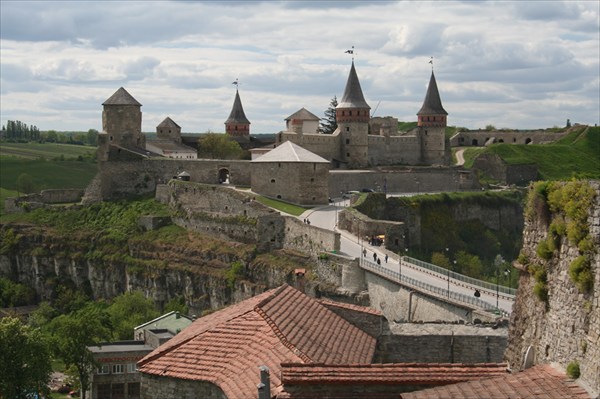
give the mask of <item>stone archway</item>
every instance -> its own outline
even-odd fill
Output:
[[[218,172],[218,178],[219,184],[229,184],[230,182],[230,173],[228,168],[220,168]]]
[[[526,144],[530,144],[532,141],[532,139],[530,138],[526,138],[525,143]]]
[[[477,139],[473,139],[472,142],[472,146],[478,146],[478,141]]]

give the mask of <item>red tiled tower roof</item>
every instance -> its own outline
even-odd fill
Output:
[[[159,376],[193,380],[209,381],[219,386],[229,398],[257,398],[256,386],[260,381],[258,367],[265,364],[270,370],[272,393],[281,386],[280,373],[280,363],[307,363],[314,362],[335,364],[344,363],[371,363],[375,351],[376,339],[339,317],[312,298],[289,286],[284,285],[199,319],[175,337],[148,355],[138,363],[140,372]]]

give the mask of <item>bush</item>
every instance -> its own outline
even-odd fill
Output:
[[[573,379],[575,379],[579,378],[580,374],[580,366],[577,360],[570,362],[567,367],[566,372],[569,377]]]
[[[551,259],[553,254],[553,250],[552,249],[548,243],[549,240],[543,240],[538,243],[537,249],[536,247],[536,252],[539,257],[545,260],[549,260]]]
[[[569,275],[571,279],[577,287],[581,292],[589,292],[593,286],[593,276],[590,261],[588,257],[583,255],[576,258],[571,264],[569,268]]]

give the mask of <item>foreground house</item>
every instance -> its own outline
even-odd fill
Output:
[[[259,367],[264,365],[270,369],[270,393],[275,395],[282,390],[281,373],[281,363],[292,363],[363,364],[372,362],[377,339],[350,323],[314,299],[287,285],[283,285],[197,320],[188,328],[141,360],[137,366],[142,375],[142,398],[258,398],[257,386],[260,382]]]

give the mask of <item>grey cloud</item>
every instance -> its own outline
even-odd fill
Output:
[[[577,4],[574,2],[566,2],[551,0],[547,1],[516,1],[510,3],[517,15],[524,19],[533,20],[573,20],[580,17],[580,13]]]
[[[136,59],[137,60],[126,62],[122,69],[122,70],[125,75],[127,80],[142,80],[147,77],[152,75],[155,68],[160,64],[160,60],[156,58],[147,56]]]

